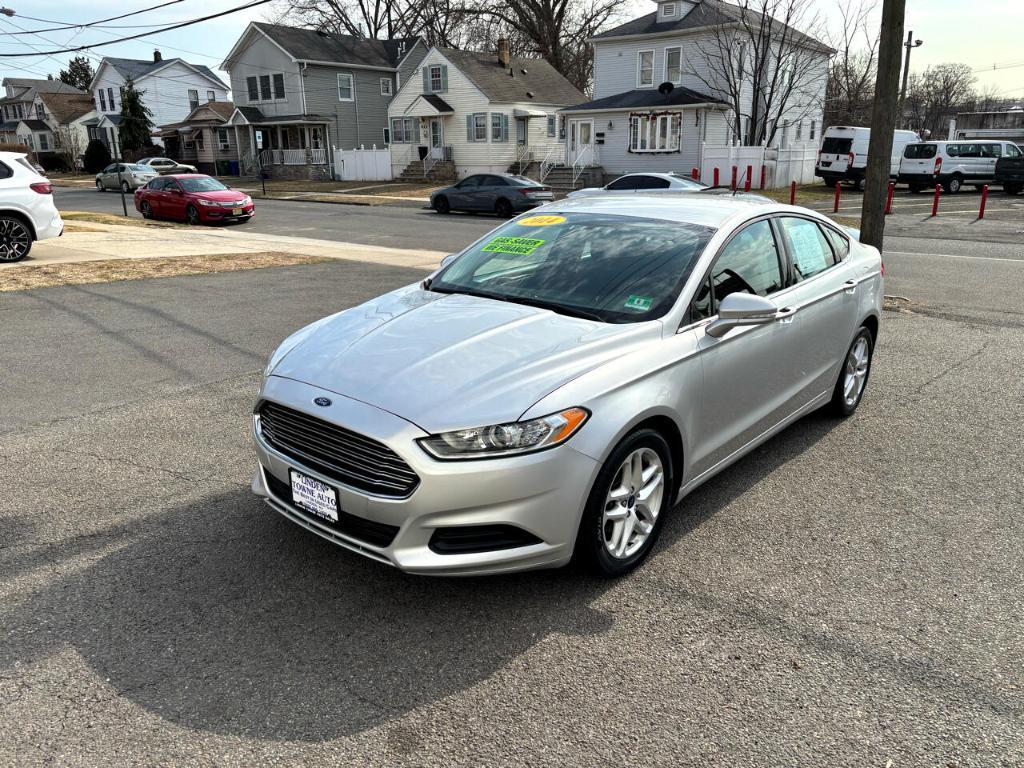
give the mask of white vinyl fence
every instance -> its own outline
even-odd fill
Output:
[[[717,172],[717,185],[728,187],[732,185],[734,170],[737,188],[744,188],[749,173],[751,190],[761,189],[761,174],[764,167],[765,189],[786,188],[793,180],[798,184],[813,183],[817,149],[815,145],[802,145],[785,149],[757,146],[713,145],[703,144],[701,148],[700,180],[714,186]]]
[[[338,180],[351,181],[384,181],[392,179],[391,153],[389,149],[379,149],[375,146],[369,149],[362,147],[350,150],[334,149],[334,155],[335,175]]]

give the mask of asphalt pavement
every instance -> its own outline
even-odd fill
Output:
[[[672,514],[650,562],[627,579],[600,582],[573,570],[460,581],[411,577],[333,547],[284,520],[251,496],[250,414],[264,361],[282,337],[311,320],[420,278],[422,271],[348,262],[1,294],[0,533],[0,765],[684,766],[1016,766],[1024,763],[1024,522],[1021,518],[1024,456],[1024,337],[1019,310],[994,311],[980,296],[1008,296],[1024,267],[1021,249],[974,244],[967,259],[919,241],[887,259],[888,289],[912,300],[886,315],[866,399],[852,420],[807,417],[692,494]],[[387,217],[404,230],[417,211],[313,206],[370,238]],[[448,216],[439,228],[393,235],[452,250],[493,222]],[[304,204],[267,203],[302,222]]]

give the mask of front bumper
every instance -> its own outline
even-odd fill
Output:
[[[254,213],[254,205],[250,203],[248,206],[238,206],[242,209],[241,213],[236,215],[232,213],[233,208],[221,207],[198,206],[201,220],[209,222],[226,221],[245,221],[253,217]]]
[[[253,433],[259,465],[252,481],[252,492],[264,498],[272,508],[307,530],[352,551],[412,573],[443,575],[477,575],[563,566],[571,557],[579,522],[591,486],[600,465],[567,445],[523,456],[471,461],[436,461],[414,442],[426,434],[408,421],[374,407],[307,384],[272,376],[266,381],[260,397],[354,431],[381,442],[400,455],[421,479],[413,492],[405,498],[379,496],[349,487],[321,474],[270,446],[260,433],[259,416],[254,417]],[[273,492],[267,475],[277,479],[274,488],[290,487],[291,468],[335,488],[340,511],[399,529],[388,546],[378,546],[340,531],[292,503],[291,499]],[[440,554],[430,547],[431,536],[440,528],[511,525],[539,539],[537,544],[457,554]],[[328,397],[334,402],[324,409],[312,404],[316,397]]]

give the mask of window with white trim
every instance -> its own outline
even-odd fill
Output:
[[[639,87],[652,86],[654,83],[654,50],[638,51],[637,72],[637,83]]]
[[[671,47],[665,49],[665,80],[674,84],[681,84],[681,47]]]
[[[380,78],[380,94],[383,96],[391,96],[393,92],[393,87],[392,82],[390,78]]]
[[[682,112],[664,112],[666,113],[634,114],[630,116],[629,152],[634,153],[659,152],[679,152],[680,146]]]
[[[197,89],[188,89],[188,98],[189,102],[190,110],[194,110],[198,107],[199,103],[199,93]]]
[[[286,97],[284,83],[284,77],[283,73],[272,73],[273,93],[273,98],[276,100],[284,100]]]
[[[353,75],[350,73],[338,73],[337,78],[338,97],[339,101],[354,101],[354,92]]]
[[[100,109],[103,113],[107,111],[105,93],[103,89],[99,89],[98,92],[100,105]],[[18,117],[21,118],[20,111],[20,105],[19,107],[19,113]]]
[[[416,119],[411,117],[391,119],[391,128],[390,137],[390,142],[397,143],[416,143],[418,140],[418,131],[416,125]]]
[[[211,90],[207,90],[206,95],[207,93],[207,100],[210,101],[214,101],[216,100],[216,96],[215,91]]]
[[[261,101],[268,101],[272,100],[271,78],[270,75],[259,75],[260,93],[260,97]]]
[[[487,113],[476,113],[472,115],[472,127],[471,140],[477,142],[487,142]]]
[[[803,128],[803,124],[802,120],[797,122],[796,129],[795,140],[798,141],[802,140]]]
[[[441,92],[444,88],[442,69],[441,65],[434,65],[429,67],[429,79],[430,89],[432,93]]]
[[[200,129],[195,132],[195,148],[198,150],[205,150],[204,137],[204,130]]]
[[[39,143],[39,147],[40,151],[49,151],[48,138],[47,134],[43,133],[38,133]]]
[[[219,149],[222,151],[228,151],[230,148],[230,144],[228,130],[220,127],[217,131],[217,137]]]

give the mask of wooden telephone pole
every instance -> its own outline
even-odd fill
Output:
[[[883,5],[875,92],[873,106],[861,225],[861,242],[882,249],[887,191],[890,175],[891,153],[897,117],[905,9],[905,0],[884,0]]]

